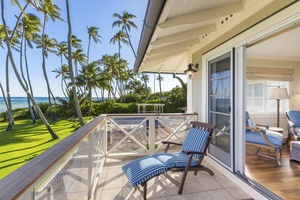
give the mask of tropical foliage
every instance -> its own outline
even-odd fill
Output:
[[[148,85],[149,79],[149,74],[137,74],[133,72],[126,59],[122,58],[123,47],[130,47],[135,58],[136,54],[130,38],[130,31],[138,28],[133,20],[137,17],[123,10],[122,14],[115,13],[111,16],[115,19],[111,28],[118,28],[115,35],[111,36],[110,43],[117,46],[116,53],[100,55],[96,58],[91,58],[93,46],[100,48],[102,38],[98,27],[87,25],[86,39],[88,43],[87,48],[83,49],[83,41],[72,33],[71,13],[69,4],[74,2],[65,1],[67,14],[66,19],[62,17],[60,8],[51,0],[29,1],[12,0],[9,5],[9,1],[1,0],[1,13],[2,24],[0,24],[0,44],[7,56],[2,66],[5,66],[6,80],[0,80],[0,89],[7,109],[5,113],[8,119],[7,131],[12,131],[16,112],[13,112],[11,103],[10,90],[11,80],[11,67],[21,86],[28,98],[28,110],[21,110],[20,118],[30,117],[35,125],[38,118],[41,118],[52,138],[57,140],[58,136],[52,129],[47,120],[49,118],[54,121],[58,117],[77,117],[82,127],[84,125],[83,116],[93,116],[105,113],[136,113],[136,102],[163,102],[167,105],[165,111],[178,112],[177,107],[186,105],[179,87],[173,92],[163,92],[161,86],[163,78],[159,73],[156,81],[159,81],[159,93],[151,94],[151,89]],[[36,86],[31,84],[33,78],[29,72],[34,67],[28,63],[36,58],[29,56],[29,51],[38,51],[42,61],[39,65],[46,83],[46,88],[48,103],[38,105],[35,100],[33,91]],[[68,31],[68,35],[62,42],[48,34],[47,27],[49,23],[53,23],[58,21],[64,21]],[[53,71],[59,81],[63,97],[55,98],[47,71],[52,64],[51,59],[56,58],[60,61]],[[5,13],[4,6],[16,6],[20,13],[13,17],[11,13]],[[6,16],[16,18],[15,24],[6,24]],[[1,81],[5,83],[5,89],[2,85]]]

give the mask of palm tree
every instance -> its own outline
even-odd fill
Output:
[[[52,120],[56,120],[52,108],[51,95],[53,96],[50,86],[46,70],[46,65],[45,60],[48,55],[48,52],[56,52],[52,49],[56,48],[57,44],[56,40],[52,39],[49,39],[47,35],[45,33],[46,23],[50,17],[53,22],[57,19],[62,20],[60,16],[60,8],[51,1],[53,0],[43,0],[40,5],[41,6],[37,9],[41,12],[42,12],[44,17],[43,26],[40,44],[42,49],[42,65],[44,77],[46,81],[48,94],[49,106]]]
[[[100,61],[94,61],[92,62],[82,66],[82,70],[79,72],[81,72],[76,78],[83,84],[85,84],[81,86],[84,86],[86,88],[89,101],[89,106],[88,115],[91,115],[92,113],[92,89],[100,87],[100,83],[103,82],[103,78],[105,79],[106,78],[101,76],[99,65],[100,65]]]
[[[122,72],[123,71],[125,66],[124,61],[122,59],[118,61],[118,54],[113,54],[115,55],[106,55],[102,56],[101,61],[101,63],[104,67],[103,72],[104,72],[108,74],[110,78],[109,79],[111,87],[110,93],[111,91],[114,98],[117,96],[117,93],[121,96],[122,91],[120,91],[121,89],[120,84],[121,80],[121,76]]]
[[[156,80],[160,81],[159,82],[160,94],[160,100],[162,100],[162,95],[161,82],[164,81],[164,77],[162,77],[160,73],[159,74]]]
[[[12,116],[12,107],[10,95],[9,74],[9,55],[7,52],[6,59],[6,87],[7,97],[6,97],[3,89],[3,97],[5,101],[7,109],[8,115],[8,125],[6,129],[6,131],[11,131],[12,129],[12,125],[14,124]],[[16,49],[18,49],[15,47],[19,42],[17,38],[12,36],[14,32],[10,31],[11,30],[5,29],[4,30],[4,26],[2,24],[0,31],[1,46],[3,47],[2,44],[2,42],[6,42],[6,35],[5,30],[7,31],[7,34],[11,36],[9,37],[12,38],[10,42],[11,46],[12,44],[11,48]],[[14,31],[16,30],[16,26],[14,30]],[[2,85],[1,86],[2,88]]]
[[[127,45],[128,45],[129,42],[127,41],[126,36],[124,32],[120,30],[119,32],[118,32],[111,38],[110,43],[116,44],[115,43],[117,42],[118,43],[119,53],[119,60],[121,56],[120,50],[122,48],[121,43],[121,42]]]
[[[89,57],[90,43],[92,38],[95,43],[96,43],[100,42],[101,44],[101,42],[99,38],[101,38],[101,37],[98,33],[98,29],[100,29],[92,26],[88,26],[87,28],[88,30],[89,40],[88,44],[87,57],[87,62],[89,62]]]
[[[2,22],[3,22],[6,41],[7,51],[8,49],[8,55],[14,71],[17,78],[22,88],[29,96],[33,104],[36,108],[38,113],[45,125],[51,135],[53,139],[55,139],[59,138],[52,129],[47,120],[43,114],[41,110],[36,103],[35,100],[27,90],[25,85],[23,82],[21,77],[18,72],[17,67],[14,61],[14,59],[11,48],[11,40],[9,40],[9,37],[7,29],[6,21],[4,15],[4,0],[1,0],[1,12]]]
[[[132,27],[137,29],[137,27],[134,22],[131,21],[131,19],[136,18],[136,16],[131,14],[126,11],[122,11],[123,15],[122,16],[117,13],[114,13],[113,17],[117,18],[118,20],[114,22],[113,23],[112,27],[116,26],[121,27],[122,27],[122,30],[125,30],[126,36],[128,40],[129,45],[130,45],[132,50],[135,57],[136,59],[137,57],[131,42],[129,33],[131,28]],[[148,92],[147,81],[144,82],[146,93],[146,98],[148,98]],[[143,80],[145,80],[147,79],[146,74],[145,76],[142,72]]]
[[[82,40],[78,39],[77,36],[73,35],[71,37],[71,46],[75,48],[76,49],[82,49],[82,43],[81,45]]]
[[[64,55],[66,59],[68,57],[66,57],[68,50],[67,44],[64,40],[63,42],[60,42],[57,46],[57,55],[60,56],[61,62],[61,67],[63,64],[63,57]]]
[[[132,50],[135,57],[136,59],[136,54],[132,45],[129,34],[131,27],[138,29],[134,22],[131,21],[131,19],[136,18],[136,16],[131,14],[126,11],[123,11],[123,15],[122,16],[117,13],[114,13],[113,16],[114,17],[118,19],[117,21],[113,22],[112,28],[113,27],[117,25],[119,27],[121,26],[123,31],[124,30],[125,30],[126,36],[128,40],[129,44],[130,45]]]
[[[75,70],[75,77],[79,76],[78,75],[78,63],[82,64],[86,63],[86,55],[84,54],[82,49],[76,49],[76,51],[73,51],[72,54],[72,59],[74,60]]]
[[[81,126],[84,126],[84,122],[82,116],[80,105],[78,99],[75,83],[74,72],[73,74],[72,57],[72,41],[71,43],[72,37],[72,29],[70,15],[69,1],[67,0],[66,1],[67,18],[68,26],[68,62],[70,75],[72,87],[72,92],[75,104],[76,110]]]
[[[39,41],[40,44],[36,47],[42,49],[42,63],[43,73],[47,86],[47,90],[49,105],[51,117],[52,120],[56,120],[55,116],[52,109],[51,94],[54,100],[53,94],[51,90],[46,69],[46,58],[48,58],[49,52],[54,53],[56,53],[57,42],[55,39],[49,38],[47,34],[42,34],[41,38]]]
[[[67,88],[66,78],[67,78],[69,73],[69,69],[67,65],[65,64],[64,64],[58,69],[56,69],[51,72],[57,73],[57,74],[55,78],[59,78],[57,77],[61,76],[61,89],[66,99],[68,100],[68,96],[69,92]],[[66,95],[65,89],[67,90],[67,94]],[[66,88],[63,87],[65,86]]]
[[[118,32],[111,38],[110,43],[116,44],[114,43],[118,42],[119,56],[119,72],[121,68],[121,53],[120,51],[122,47],[121,44],[121,42],[127,45],[128,45],[128,40],[127,42],[126,36],[124,32],[120,30],[119,32]],[[119,82],[117,82],[117,87],[120,88]],[[118,77],[119,79],[121,78],[119,77]]]
[[[33,92],[29,73],[27,55],[27,46],[28,46],[33,49],[32,41],[34,41],[37,37],[38,32],[39,34],[41,23],[39,19],[36,15],[30,13],[26,15],[28,16],[24,16],[20,22],[20,24],[22,36],[20,48],[20,68],[22,77],[28,91],[30,89],[31,94],[33,97]],[[36,124],[35,114],[34,114],[30,99],[27,95],[27,101],[30,113],[32,118],[33,124]],[[23,44],[24,46],[24,54],[26,71],[27,77],[27,81],[23,70],[22,60],[23,50]],[[24,43],[23,42],[23,38],[24,40],[25,38]]]
[[[149,88],[147,86],[147,82],[149,82],[150,78],[149,80],[149,75],[147,74],[142,73],[141,78],[140,79],[144,82],[145,86],[146,100],[148,97],[148,92]]]

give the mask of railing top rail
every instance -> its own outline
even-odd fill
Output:
[[[196,113],[141,113],[137,114],[108,114],[102,115],[100,116],[116,117],[120,116],[121,117],[130,116],[130,117],[134,116],[138,117],[143,116],[178,116],[195,115],[199,115]]]
[[[10,199],[14,199],[18,198],[21,194],[27,190],[54,165],[58,161],[70,151],[77,144],[93,130],[105,117],[103,116],[99,116],[84,126],[77,130],[72,134],[52,147],[46,151],[7,176],[0,181],[0,199],[3,200]]]

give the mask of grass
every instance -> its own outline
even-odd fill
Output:
[[[16,120],[12,131],[6,132],[7,122],[0,122],[0,180],[38,155],[42,153],[75,131],[75,122],[70,121],[67,119],[57,119],[57,121],[52,122],[50,119],[49,122],[52,128],[55,132],[61,138],[53,140],[42,121],[38,119],[38,125],[32,125],[32,120]]]

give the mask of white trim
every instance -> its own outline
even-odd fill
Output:
[[[245,72],[246,68],[245,61],[245,47],[243,46],[239,46],[241,47],[235,48],[235,92],[236,95],[234,96],[235,102],[235,108],[234,112],[235,116],[235,128],[234,126],[235,134],[235,141],[233,145],[234,145],[236,150],[239,150],[234,152],[234,158],[235,172],[240,172],[238,173],[244,174],[245,172],[245,142],[239,142],[241,141],[245,141],[245,134],[241,134],[245,132],[244,126],[245,128],[244,120],[246,92],[245,92],[244,88],[246,88],[245,79]]]

